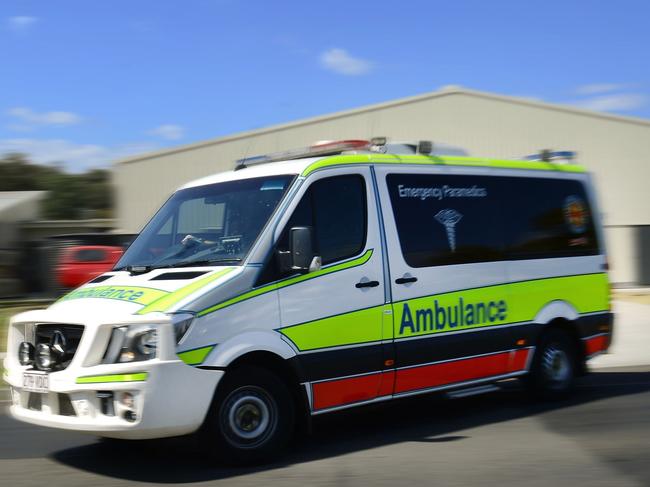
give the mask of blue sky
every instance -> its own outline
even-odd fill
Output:
[[[119,157],[426,92],[451,84],[486,91],[532,98],[650,119],[650,3],[646,1],[460,1],[337,1],[318,2],[219,0],[113,0],[109,2],[70,0],[3,0],[0,4],[0,152],[25,151],[41,162],[63,161],[72,171],[102,166]]]

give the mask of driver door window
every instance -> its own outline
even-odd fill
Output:
[[[367,220],[365,181],[361,175],[347,175],[322,179],[312,184],[304,195],[284,229],[276,248],[280,251],[289,251],[289,230],[294,227],[312,227],[315,253],[321,257],[323,265],[353,257],[359,254],[365,248]],[[273,270],[262,279],[262,283],[288,276],[280,274],[280,267],[276,254],[271,266]]]
[[[352,175],[321,179],[312,185],[304,196],[288,223],[281,239],[280,247],[284,250],[288,248],[288,229],[298,226],[308,226],[313,228],[316,254],[321,256],[323,265],[355,256],[364,248],[366,232],[366,205],[365,184],[362,176]]]

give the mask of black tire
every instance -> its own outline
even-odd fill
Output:
[[[554,400],[565,398],[573,389],[578,370],[577,351],[571,336],[564,330],[557,328],[551,328],[540,337],[526,382],[527,388],[537,399]]]
[[[281,454],[293,435],[295,420],[295,409],[292,396],[286,384],[276,375],[264,369],[253,367],[243,367],[227,372],[218,388],[200,434],[201,443],[206,452],[215,460],[221,463],[236,465],[249,465],[270,461]]]

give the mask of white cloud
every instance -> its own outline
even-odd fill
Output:
[[[147,134],[150,135],[160,137],[167,140],[176,140],[181,139],[184,135],[185,129],[179,125],[171,124],[165,124],[148,131]]]
[[[39,125],[46,126],[64,126],[77,124],[82,121],[82,117],[72,112],[59,111],[43,112],[40,113],[24,107],[16,107],[8,110],[7,113],[21,122],[21,127],[26,127]]]
[[[614,92],[623,90],[628,88],[630,86],[625,84],[605,83],[597,83],[595,84],[590,84],[579,86],[575,91],[576,94],[581,95],[595,95]]]
[[[367,60],[351,56],[346,50],[338,48],[332,48],[322,53],[320,57],[320,63],[324,68],[340,74],[352,76],[364,75],[372,69],[373,63]]]
[[[644,95],[635,93],[618,93],[592,97],[574,102],[574,104],[582,108],[597,111],[626,111],[638,109],[646,105],[648,101],[648,97]]]
[[[7,21],[9,28],[13,30],[18,32],[22,32],[28,29],[35,24],[39,20],[35,17],[29,16],[14,16],[8,18]]]
[[[80,144],[67,140],[55,139],[14,138],[16,139],[0,139],[0,156],[13,151],[26,154],[33,161],[44,164],[63,163],[66,168],[73,172],[82,172],[90,168],[106,167],[113,161],[141,153],[148,152],[158,149],[159,145],[148,143],[137,143],[111,147],[93,144]]]

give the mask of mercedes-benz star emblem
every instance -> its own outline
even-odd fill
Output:
[[[64,334],[61,330],[55,330],[50,340],[50,349],[56,353],[60,356],[64,355],[67,349],[67,342],[66,338]]]

